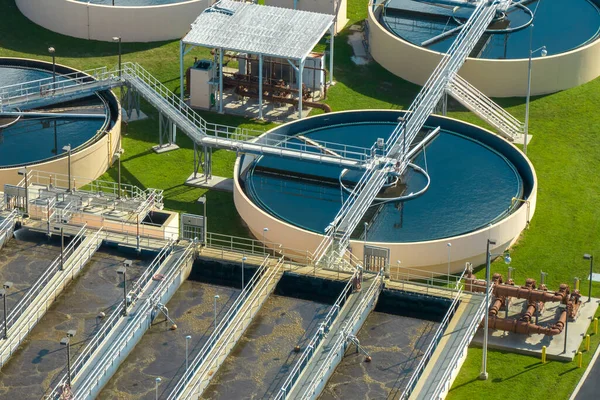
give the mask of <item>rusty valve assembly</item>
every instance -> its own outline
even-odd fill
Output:
[[[563,330],[568,318],[573,319],[577,317],[581,302],[579,290],[570,291],[568,284],[561,284],[558,291],[554,292],[549,291],[544,283],[537,289],[536,280],[527,277],[525,285],[518,287],[511,278],[504,284],[502,274],[494,273],[492,280],[492,295],[494,299],[488,311],[489,318],[488,323],[489,328],[522,334],[543,334],[549,336],[559,335]],[[558,302],[565,305],[558,318],[552,326],[541,326],[531,321],[535,314],[543,311],[545,303]],[[525,312],[516,318],[502,318],[498,316],[500,310],[508,308],[511,298],[526,299],[528,303]],[[477,278],[470,270],[465,278],[465,287],[467,291],[484,293],[486,289],[486,282]]]

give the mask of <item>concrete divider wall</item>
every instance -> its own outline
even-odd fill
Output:
[[[441,60],[443,54],[412,44],[389,32],[379,21],[382,9],[369,6],[367,21],[369,26],[368,33],[369,50],[373,59],[393,74],[418,85],[423,85]],[[589,44],[560,54],[534,58],[532,62],[532,95],[546,94],[571,88],[586,83],[600,76],[600,40],[595,40]],[[475,58],[468,58],[458,74],[464,78],[489,97],[501,97],[526,96],[528,68],[528,59],[515,59],[499,60]]]
[[[179,39],[187,33],[191,24],[202,11],[210,5],[210,0],[192,0],[180,3],[141,7],[130,7],[101,5],[73,0],[15,0],[18,8],[28,19],[41,26],[55,32],[74,37],[93,40],[110,41],[116,36],[120,36],[123,42],[146,42]]]
[[[419,242],[402,243],[380,242],[368,242],[372,246],[376,246],[390,249],[390,261],[392,278],[395,271],[396,260],[401,260],[401,267],[421,269],[444,274],[448,271],[448,256],[447,243],[451,241],[450,268],[451,273],[463,272],[466,261],[478,265],[485,263],[487,239],[495,239],[497,244],[493,249],[494,253],[502,251],[514,243],[534,215],[537,196],[537,180],[533,167],[527,158],[513,145],[496,135],[480,127],[441,116],[431,116],[427,124],[441,125],[443,129],[460,124],[462,134],[473,136],[499,151],[513,162],[523,177],[529,205],[524,204],[509,216],[496,223],[472,232],[450,238]],[[234,201],[237,211],[257,239],[264,237],[269,242],[282,244],[283,247],[305,249],[313,252],[322,240],[322,235],[300,228],[274,217],[255,205],[242,188],[239,172],[242,158],[238,158],[234,171]],[[358,113],[353,111],[327,114],[308,118],[296,123],[286,124],[276,129],[278,134],[292,134],[298,131],[303,131],[323,125],[323,118],[327,118],[329,124],[357,119],[372,120],[384,119],[386,114],[398,116],[398,111],[380,110],[363,110]],[[364,242],[359,240],[349,242],[353,253],[358,259],[363,259]],[[263,227],[269,227],[269,232],[263,232]],[[355,113],[350,118],[347,113]]]

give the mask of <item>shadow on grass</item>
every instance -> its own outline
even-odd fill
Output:
[[[17,52],[26,53],[32,56],[40,56],[48,58],[48,47],[53,45],[57,50],[57,57],[67,57],[79,58],[90,57],[92,53],[94,57],[117,56],[119,47],[114,43],[80,39],[58,34],[37,25],[28,19],[21,13],[13,0],[0,0],[0,8],[2,12],[2,22],[0,26],[0,47]],[[151,42],[149,43],[122,43],[122,53],[127,54],[152,49],[170,42]]]

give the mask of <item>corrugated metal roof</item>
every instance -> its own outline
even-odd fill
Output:
[[[206,10],[196,19],[187,35],[182,40],[184,44],[213,48],[223,48],[228,50],[273,56],[292,59],[303,59],[308,55],[330,27],[334,19],[332,15],[226,0],[222,0]]]

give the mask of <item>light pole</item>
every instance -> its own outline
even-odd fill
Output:
[[[219,295],[215,295],[214,298],[214,323],[215,329],[216,331],[217,323],[217,301],[220,297]]]
[[[23,168],[19,169],[18,174],[20,176],[24,176],[25,188],[25,213],[28,214],[28,179],[27,168]]]
[[[12,282],[6,281],[3,285],[3,289],[0,290],[0,295],[2,296],[3,300],[3,309],[4,331],[4,339],[8,338],[7,330],[8,332],[7,321],[7,310],[6,299],[8,291],[12,286],[13,284]]]
[[[122,61],[121,42],[121,37],[114,37],[111,39],[115,42],[118,42],[118,74],[119,78],[121,78],[122,70]],[[113,6],[114,4],[114,0],[113,1]]]
[[[245,286],[244,283],[244,276],[245,262],[247,259],[247,257],[245,256],[241,258],[242,264],[242,269],[241,273],[242,279],[242,290],[243,290]]]
[[[585,253],[587,254],[584,254],[583,258],[587,260],[590,260],[590,264],[589,283],[589,289],[588,294],[589,292],[588,301],[589,302],[591,301],[592,291],[592,283],[593,263],[593,255],[589,254]]]
[[[158,400],[158,386],[161,382],[163,380],[159,377],[158,376],[155,380],[155,399]]]
[[[451,248],[452,244],[451,243],[447,243],[448,257],[448,267],[447,276],[448,286],[450,283],[450,266]]]
[[[133,261],[129,260],[125,260],[122,266],[117,269],[118,274],[123,276],[123,310],[122,314],[123,316],[127,316],[128,315],[127,310],[127,296],[126,275],[126,271],[128,267],[131,267]]]
[[[483,351],[482,364],[481,371],[479,377],[480,380],[488,380],[487,365],[487,358],[488,336],[488,324],[490,293],[489,286],[490,288],[490,277],[491,261],[492,255],[490,249],[490,245],[496,245],[496,241],[491,239],[487,239],[486,256],[486,284],[485,303],[484,326],[484,332]],[[511,260],[510,256],[505,251],[504,255],[505,263],[510,264]]]
[[[535,50],[532,50],[532,46],[533,32],[534,24],[531,24],[530,31],[529,53],[528,72],[528,81],[526,103],[525,121],[524,132],[524,145],[523,149],[525,154],[527,154],[527,146],[529,123],[529,112],[531,89],[532,60],[534,52],[541,51],[541,56],[545,57],[547,54],[546,46],[543,46]]]
[[[71,182],[71,155],[72,149],[70,143],[62,148],[62,150],[68,154],[68,190],[70,193],[72,189]]]
[[[66,332],[66,336],[61,339],[60,344],[66,346],[67,354],[67,382],[70,388],[72,387],[72,383],[70,353],[70,339],[76,335],[76,330],[70,330]]]
[[[56,77],[56,72],[55,53],[55,48],[53,47],[49,47],[48,50],[52,58],[53,74],[53,90],[55,89]]]
[[[189,347],[188,348],[189,341],[191,338],[190,334],[185,337],[186,341],[186,372],[188,369],[188,363],[189,355],[188,351]]]

